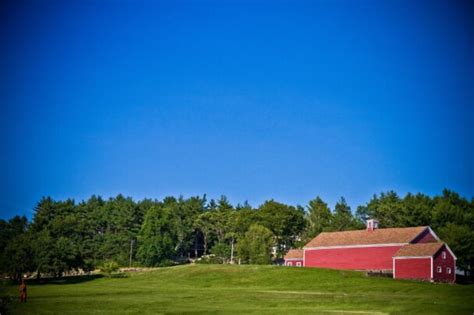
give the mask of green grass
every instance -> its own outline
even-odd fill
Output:
[[[29,301],[25,304],[20,304],[17,300],[17,285],[3,288],[16,298],[8,307],[11,314],[146,314],[171,313],[243,313],[266,314],[336,313],[353,314],[434,314],[438,313],[455,314],[474,314],[474,285],[460,285],[436,284],[395,280],[388,278],[369,278],[358,272],[268,266],[186,265],[176,267],[162,268],[151,272],[131,273],[125,278],[82,277],[45,284],[29,284],[28,289]]]

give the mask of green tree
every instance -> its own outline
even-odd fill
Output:
[[[15,279],[21,279],[23,274],[29,272],[34,271],[35,267],[34,262],[34,254],[31,242],[31,235],[28,233],[23,233],[18,235],[14,238],[9,241],[3,252],[2,267],[3,271],[10,276]]]
[[[327,231],[331,229],[332,215],[331,211],[327,204],[318,196],[314,199],[310,201],[307,207],[308,213],[307,217],[307,221],[308,221],[306,234],[307,238],[312,238],[316,236],[323,231]]]
[[[106,276],[110,277],[112,274],[113,273],[118,271],[119,269],[119,264],[114,261],[105,261],[100,268],[101,272],[103,272]]]
[[[107,222],[104,216],[104,209],[105,201],[99,196],[92,195],[87,201],[80,202],[75,208],[75,215],[77,218],[77,232],[75,239],[79,245],[79,249],[84,262],[83,268],[85,271],[89,271],[93,270],[95,266],[99,265],[104,258],[104,254],[101,250],[105,240],[105,232],[107,228]]]
[[[19,237],[23,243],[24,238],[23,235],[27,232],[28,226],[28,222],[25,216],[16,216],[7,221],[0,219],[0,273],[11,273],[12,268],[12,264],[17,264],[18,262],[12,263],[12,259],[10,257],[12,254],[12,243],[17,244]],[[9,253],[6,252],[7,246]]]
[[[72,270],[85,269],[85,265],[82,250],[85,243],[84,236],[85,234],[83,222],[82,213],[77,211],[78,207],[75,204],[74,200],[70,199],[63,201],[55,201],[48,197],[41,199],[37,206],[31,229],[32,244],[34,244],[33,251],[35,253],[34,260],[38,276],[45,272],[59,277],[65,272]]]
[[[356,215],[360,222],[365,223],[366,219],[374,218],[378,220],[381,227],[387,228],[390,227],[398,227],[403,226],[407,220],[405,219],[406,207],[404,207],[403,200],[393,191],[388,191],[390,192],[380,194],[380,196],[374,195],[372,199],[364,206],[359,206]]]
[[[256,217],[257,215],[257,211],[249,206],[247,207],[243,207],[236,210],[234,220],[235,220],[234,225],[234,229],[238,237],[243,237],[245,233],[250,227],[257,219]]]
[[[176,236],[172,234],[175,230],[173,224],[172,217],[169,208],[152,207],[147,213],[142,227],[139,234],[138,239],[139,245],[137,255],[143,265],[148,266],[158,266],[161,262],[172,258],[175,253],[173,240]]]
[[[50,197],[42,197],[40,201],[36,205],[32,224],[31,225],[31,229],[34,231],[39,231],[48,226],[53,218],[56,216],[56,204],[54,200]]]
[[[462,269],[466,271],[470,271],[474,262],[474,232],[469,226],[465,225],[459,225],[452,223],[447,223],[446,226],[439,228],[439,235],[442,240],[446,242],[457,256],[458,259],[456,263],[458,268]]]
[[[403,199],[402,203],[403,211],[403,218],[401,226],[426,226],[431,224],[432,220],[432,211],[434,204],[433,200],[430,197],[420,193],[414,195],[409,192]]]
[[[354,225],[354,219],[350,208],[347,204],[344,197],[340,197],[342,198],[336,203],[333,218],[332,228],[336,231],[341,231],[353,229]]]
[[[217,243],[224,243],[228,236],[228,234],[232,229],[232,218],[234,209],[228,200],[226,196],[222,196],[218,201],[216,211],[212,211],[211,214],[213,224],[213,231],[217,239]]]
[[[37,273],[37,278],[40,278],[42,274],[46,273],[50,273],[54,271],[52,267],[51,267],[53,256],[55,252],[54,248],[55,246],[54,238],[51,237],[48,231],[45,229],[39,232],[34,232],[34,238],[32,239],[33,257],[35,269]]]
[[[238,249],[239,257],[245,262],[252,264],[267,264],[271,263],[271,252],[273,244],[273,233],[267,228],[261,225],[253,224],[245,234],[245,236],[239,241],[237,249]]]
[[[443,191],[441,196],[436,196],[433,201],[434,205],[432,211],[432,227],[436,228],[441,227],[447,224],[448,222],[460,225],[467,223],[473,228],[474,228],[473,220],[465,221],[466,217],[470,218],[474,218],[472,214],[472,208],[469,203],[466,199],[461,197],[456,193],[446,189]]]
[[[216,243],[211,249],[211,253],[217,258],[219,262],[223,264],[227,262],[230,258],[231,252],[231,248],[228,244],[220,243]]]
[[[195,228],[199,230],[202,234],[203,238],[203,255],[206,255],[208,251],[208,246],[213,230],[212,212],[210,210],[199,215],[196,219],[194,223]]]
[[[125,197],[119,194],[116,198],[111,198],[105,203],[103,211],[103,219],[107,224],[103,239],[103,243],[100,251],[102,254],[102,260],[114,260],[121,265],[125,265],[129,262],[130,246],[131,241],[137,238],[138,233],[140,230],[144,219],[139,206],[129,197]]]
[[[69,238],[61,236],[56,241],[55,239],[54,244],[53,251],[50,256],[49,268],[49,272],[54,274],[58,277],[62,276],[64,272],[71,270],[77,270],[84,265],[77,244]]]
[[[197,218],[200,214],[204,212],[206,203],[206,197],[205,195],[202,197],[197,196],[186,199],[183,205],[185,209],[184,220],[183,218],[185,232],[184,233],[183,252],[187,252],[189,257],[193,251],[194,253],[194,257],[198,257],[198,248],[200,240],[200,234],[199,230],[195,226],[195,222]]]
[[[260,206],[255,215],[256,221],[260,224],[271,230],[274,235],[274,243],[276,247],[277,256],[282,257],[289,247],[290,249],[300,237],[304,231],[306,222],[305,223],[304,210],[300,207],[297,208],[280,203],[272,200],[266,202]]]
[[[458,260],[456,265],[467,273],[471,273],[474,265],[474,206],[472,200],[471,202],[452,191],[444,189],[441,196],[437,196],[433,198],[434,205],[432,212],[432,227],[438,232],[440,237],[443,241],[447,242],[457,256]]]

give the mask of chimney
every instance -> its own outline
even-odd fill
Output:
[[[366,221],[367,226],[366,227],[367,231],[373,231],[378,228],[378,222],[379,224],[378,220],[374,219],[370,219]]]

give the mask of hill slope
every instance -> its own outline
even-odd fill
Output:
[[[441,313],[472,314],[474,310],[474,286],[421,283],[408,281],[397,281],[386,278],[368,278],[358,272],[266,266],[187,265],[160,269],[151,272],[131,273],[128,278],[104,278],[82,277],[45,284],[29,284],[29,303],[21,305],[15,300],[10,306],[11,313],[34,314],[77,314],[110,313],[118,314],[133,313],[216,313],[325,313],[365,314],[396,313]],[[17,296],[17,287],[7,287],[10,294]]]

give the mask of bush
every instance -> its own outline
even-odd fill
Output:
[[[112,274],[113,273],[118,271],[119,269],[119,265],[114,261],[107,261],[103,263],[103,264],[100,268],[101,272],[103,272],[106,276],[110,277]]]
[[[229,245],[225,244],[216,244],[211,250],[211,252],[215,257],[216,262],[214,263],[219,263],[223,264],[230,259],[231,253],[231,248]]]
[[[213,254],[209,254],[211,255],[204,255],[195,261],[196,264],[222,264],[222,259]]]
[[[168,259],[165,259],[160,262],[158,266],[161,267],[167,267],[176,265],[177,264],[173,261]]]
[[[251,226],[242,239],[239,241],[237,249],[240,257],[245,262],[252,264],[270,264],[272,255],[271,251],[273,243],[273,234],[270,230],[265,227],[261,225],[256,224]]]
[[[196,264],[210,264],[210,260],[207,258],[201,258],[203,257],[200,258],[196,260],[195,261]]]
[[[9,304],[10,304],[12,300],[12,297],[8,295],[4,296],[1,296],[0,299],[0,314],[7,314],[8,303]]]

